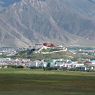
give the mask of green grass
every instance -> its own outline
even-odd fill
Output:
[[[73,72],[53,71],[47,71],[37,70],[21,69],[1,69],[0,72],[0,95],[95,95],[95,72]]]

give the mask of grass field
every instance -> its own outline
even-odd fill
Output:
[[[95,72],[72,72],[66,71],[68,72],[62,71],[47,71],[37,70],[21,69],[1,69],[0,72],[0,95],[95,95]]]

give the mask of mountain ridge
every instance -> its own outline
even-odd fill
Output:
[[[95,16],[91,14],[94,14],[94,11],[91,9],[94,9],[95,6],[93,2],[88,0],[82,0],[78,1],[74,0],[60,0],[62,1],[57,0],[53,1],[54,0],[21,0],[17,1],[17,0],[7,6],[2,8],[2,10],[0,6],[0,33],[1,37],[0,44],[1,47],[5,46],[20,47],[27,47],[36,43],[51,42],[59,44],[62,44],[66,46],[95,46],[94,42],[95,38],[95,32],[94,34],[95,24],[94,19]],[[84,8],[81,8],[80,5],[82,6],[85,5]],[[89,6],[93,4],[93,8]],[[88,9],[86,9],[87,5],[88,7]],[[75,4],[77,5],[79,6],[75,6]]]

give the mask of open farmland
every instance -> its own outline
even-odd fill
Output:
[[[0,72],[0,95],[95,95],[95,72],[72,72],[66,71],[68,72],[60,71],[46,71],[38,70],[16,69],[1,69]]]

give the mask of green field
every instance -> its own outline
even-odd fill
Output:
[[[68,72],[62,71],[48,71],[38,70],[20,69],[1,69],[0,72],[0,95],[95,95],[95,72],[72,72],[66,71]]]

